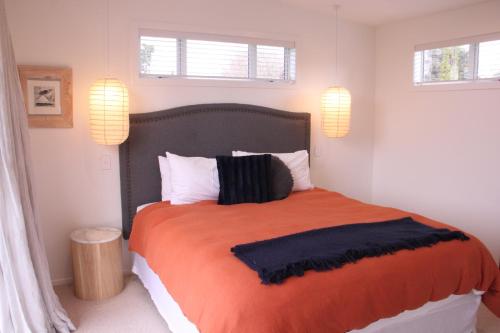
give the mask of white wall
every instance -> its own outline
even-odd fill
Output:
[[[493,1],[470,7],[379,27],[376,32],[376,98],[373,182],[373,199],[375,203],[389,205],[423,214],[461,228],[476,235],[487,244],[498,261],[500,252],[500,83],[497,89],[471,90],[434,90],[416,89],[412,87],[413,45],[500,31],[500,1]]]
[[[294,111],[311,112],[313,119],[312,141],[319,149],[320,156],[312,158],[312,173],[314,183],[369,202],[371,194],[373,102],[375,29],[348,22],[341,22],[341,37],[340,82],[351,90],[353,101],[352,132],[346,139],[328,140],[319,131],[319,97],[322,90],[333,83],[334,65],[334,13],[315,13],[270,1],[238,1],[110,0],[110,71],[127,83],[130,91],[132,112],[148,112],[186,104],[218,102],[250,103]],[[69,66],[73,69],[74,97],[74,129],[31,129],[31,140],[35,173],[34,178],[35,195],[47,248],[52,276],[56,282],[71,277],[71,265],[68,235],[74,228],[97,225],[120,226],[121,222],[117,147],[98,146],[91,141],[88,129],[87,91],[92,82],[104,75],[104,0],[6,0],[8,17],[18,64]],[[243,34],[265,37],[297,40],[297,83],[293,87],[283,88],[208,86],[199,85],[145,84],[134,78],[132,46],[133,30],[139,26],[171,27],[206,32],[210,31],[235,35]],[[112,157],[112,171],[101,170],[99,160],[104,153]]]

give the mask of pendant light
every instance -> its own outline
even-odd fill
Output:
[[[109,66],[109,0],[106,0],[106,22],[105,69],[106,77],[98,80],[92,85],[89,92],[90,124],[91,135],[95,142],[104,145],[119,145],[127,139],[129,132],[129,101],[128,90],[125,84],[119,80],[108,76]]]
[[[337,84],[324,91],[321,97],[321,126],[323,131],[327,137],[336,138],[340,138],[346,136],[349,132],[350,128],[351,108],[351,96],[348,90],[338,84],[338,61],[339,56],[338,47],[338,33],[339,29],[338,18],[338,12],[339,6],[335,4],[336,28],[336,47],[335,70],[335,80]]]

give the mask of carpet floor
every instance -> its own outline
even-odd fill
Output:
[[[156,309],[146,290],[138,279],[134,276],[131,276],[126,279],[126,285],[122,293],[112,298],[102,301],[83,301],[76,298],[73,294],[73,290],[71,285],[57,286],[55,289],[61,301],[77,328],[77,333],[171,333],[167,325]],[[478,317],[478,333],[496,333],[500,332],[500,319],[497,318],[482,305],[481,306]]]
[[[58,295],[63,306],[77,328],[76,333],[171,333],[166,323],[156,309],[148,293],[139,280],[133,275],[126,279],[126,284],[124,290],[117,296],[101,301],[84,301],[79,299],[74,296],[72,285],[66,285],[58,286],[54,289]]]

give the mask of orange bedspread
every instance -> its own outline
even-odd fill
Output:
[[[485,246],[474,237],[465,242],[459,241],[442,242],[432,247],[412,251],[404,250],[392,255],[375,258],[365,258],[354,264],[347,264],[343,268],[325,272],[307,271],[303,277],[290,277],[282,285],[263,285],[255,272],[237,259],[229,250],[232,246],[322,227],[353,223],[381,221],[409,216],[420,222],[434,226],[453,228],[417,215],[394,209],[365,204],[333,192],[317,189],[295,193],[285,200],[262,204],[248,204],[222,206],[206,201],[191,205],[172,206],[165,202],[151,205],[136,215],[128,247],[143,256],[162,281],[189,320],[203,333],[235,332],[240,333],[322,333],[339,333],[361,328],[381,318],[394,316],[405,310],[418,308],[427,302],[443,299],[452,294],[465,294],[474,289],[487,291],[482,300],[499,316],[500,282],[499,269]]]

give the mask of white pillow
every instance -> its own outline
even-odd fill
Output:
[[[163,156],[158,156],[160,173],[161,175],[161,191],[162,201],[169,201],[170,199],[172,190],[170,178],[170,168],[168,162],[167,157]]]
[[[157,202],[150,202],[152,203],[148,203],[140,205],[137,207],[136,212],[137,213],[144,209],[145,208],[156,203]]]
[[[292,191],[301,191],[308,190],[313,188],[310,178],[310,173],[308,152],[305,150],[302,150],[291,153],[267,153],[279,158],[290,170],[294,182],[293,186]],[[265,153],[255,153],[240,151],[232,151],[232,156],[237,156],[260,155]]]
[[[217,200],[219,193],[219,183],[217,165],[215,158],[193,157],[185,157],[166,152],[167,159],[170,169],[170,182],[172,190],[170,198],[171,205],[189,204],[204,200]]]

